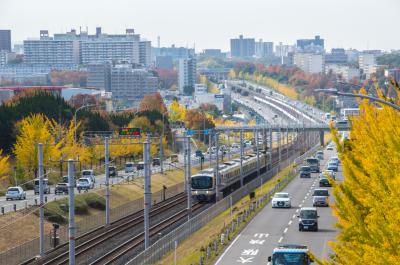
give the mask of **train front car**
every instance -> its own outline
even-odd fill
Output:
[[[211,169],[206,169],[201,171],[197,174],[191,176],[191,193],[193,198],[200,202],[208,202],[215,201],[215,184],[214,169],[209,168]]]

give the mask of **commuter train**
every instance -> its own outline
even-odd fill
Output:
[[[193,198],[201,202],[207,202],[214,201],[216,197],[216,181],[214,168],[207,168],[194,175],[191,176],[191,193]],[[225,162],[224,162],[219,165],[220,186],[219,191],[225,196],[240,187],[240,181],[241,177],[240,170],[240,158]],[[244,183],[247,183],[256,177],[257,177],[257,153],[252,153],[243,157],[243,169]],[[264,173],[270,167],[269,162],[270,152],[260,151],[259,155],[260,163],[260,174]]]

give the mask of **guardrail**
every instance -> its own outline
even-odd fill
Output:
[[[258,178],[250,182],[223,199],[219,201],[210,207],[172,231],[157,241],[155,243],[135,257],[134,258],[135,253],[127,254],[124,260],[120,260],[120,262],[125,262],[132,258],[127,264],[130,265],[137,265],[154,264],[162,258],[166,254],[174,249],[176,244],[178,244],[186,239],[201,228],[211,220],[230,207],[231,202],[233,204],[237,202],[252,191],[273,177],[279,172],[280,167],[286,167],[291,164],[292,159],[298,165],[302,163],[303,159],[309,156],[321,147],[319,144],[314,146],[308,151],[301,155],[295,154],[270,170]],[[275,191],[287,182],[289,178],[286,177],[281,180],[274,188]],[[265,199],[270,197],[271,191],[264,196]]]

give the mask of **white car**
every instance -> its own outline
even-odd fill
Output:
[[[291,199],[289,193],[283,192],[277,192],[279,193],[275,193],[272,199],[272,208],[291,208]]]
[[[14,200],[19,199],[17,200],[22,200],[26,199],[26,194],[24,190],[19,186],[15,186],[17,187],[12,187],[8,188],[6,195],[6,200]]]
[[[82,190],[84,190],[89,191],[87,190],[92,189],[94,188],[94,184],[91,180],[90,178],[79,178],[77,182],[77,188],[79,192]]]

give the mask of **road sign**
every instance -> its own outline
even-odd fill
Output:
[[[139,128],[121,128],[119,132],[119,135],[124,136],[140,136],[141,134],[141,129]]]
[[[186,131],[186,135],[189,136],[191,136],[195,134],[196,133],[195,130],[192,130],[190,129]]]
[[[204,131],[204,135],[209,135],[211,130],[209,129],[205,129]]]
[[[220,98],[218,99],[224,98],[224,94],[215,94],[215,98]]]

